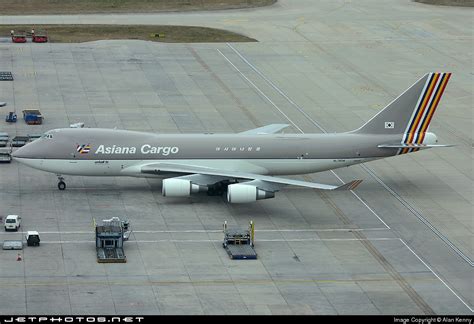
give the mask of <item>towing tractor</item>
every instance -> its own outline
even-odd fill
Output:
[[[40,236],[38,232],[36,231],[27,231],[27,233],[25,236],[27,242],[27,246],[39,246],[40,244]]]
[[[17,121],[17,114],[14,112],[10,112],[6,115],[5,120],[5,121],[9,123],[13,123]]]

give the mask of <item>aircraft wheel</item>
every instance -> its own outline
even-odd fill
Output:
[[[66,183],[64,181],[60,181],[58,184],[58,189],[61,190],[65,190],[66,188]]]

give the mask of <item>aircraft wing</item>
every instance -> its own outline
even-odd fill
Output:
[[[272,124],[253,129],[238,133],[238,134],[247,135],[259,135],[272,134],[276,133],[285,128],[289,127],[289,125],[287,124]]]
[[[259,186],[259,188],[270,191],[276,191],[287,185],[299,186],[323,190],[354,190],[363,180],[355,180],[339,186],[323,184],[286,178],[263,175],[229,170],[222,170],[211,168],[183,164],[167,163],[152,163],[141,167],[141,173],[158,174],[182,173],[181,179],[193,180],[198,184],[207,185],[211,183],[215,183],[219,181],[233,179],[241,179],[250,180],[244,184]]]

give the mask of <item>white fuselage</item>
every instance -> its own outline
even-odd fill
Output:
[[[212,168],[220,168],[228,170],[271,175],[287,175],[313,173],[352,165],[369,161],[374,159],[364,158],[356,159],[274,159],[236,160],[232,159],[226,160],[210,160],[206,159],[180,160],[166,160],[167,163],[178,163],[184,165],[188,165]],[[141,168],[146,164],[163,162],[163,160],[85,160],[43,159],[16,158],[18,161],[30,167],[44,171],[62,175],[103,176],[121,176],[144,177],[162,177],[164,176],[141,173]]]

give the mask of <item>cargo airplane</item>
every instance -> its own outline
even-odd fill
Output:
[[[114,129],[70,128],[49,130],[39,139],[26,145],[12,154],[15,160],[33,168],[57,174],[59,179],[58,188],[63,191],[66,187],[63,175],[96,176],[122,176],[163,178],[162,191],[163,196],[184,197],[204,190],[210,195],[220,195],[226,193],[229,203],[245,203],[274,197],[275,193],[287,185],[299,186],[323,190],[353,190],[362,180],[357,180],[338,186],[291,179],[279,176],[313,173],[352,165],[440,146],[434,133],[427,131],[451,73],[428,73],[358,129],[344,133],[324,134],[282,134],[278,132],[290,125],[282,124],[273,124],[235,134],[158,134]]]

